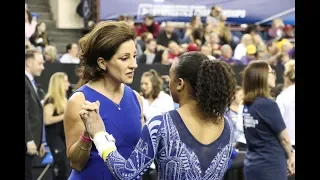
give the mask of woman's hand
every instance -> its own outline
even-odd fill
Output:
[[[100,102],[98,101],[92,103],[86,100],[82,107],[82,109],[79,113],[80,116],[86,128],[86,132],[90,135],[91,138],[94,138],[94,135],[99,132],[105,132],[105,126],[100,115],[99,114],[99,110]]]
[[[289,176],[290,174],[290,176],[295,174],[295,153],[293,152],[290,158],[287,159],[288,174]]]

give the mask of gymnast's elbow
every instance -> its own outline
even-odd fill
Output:
[[[85,165],[80,163],[75,163],[70,161],[70,167],[78,172],[79,172],[83,169]]]

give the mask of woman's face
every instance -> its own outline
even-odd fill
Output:
[[[195,23],[198,28],[202,23],[201,18],[200,16],[196,16]]]
[[[213,44],[219,44],[220,43],[220,39],[218,34],[216,33],[211,33],[210,38],[210,42]]]
[[[291,82],[287,76],[284,76],[284,82],[285,86],[287,86],[291,84]]]
[[[268,52],[272,55],[277,53],[278,52],[278,48],[275,42],[273,42],[272,45],[267,47]]]
[[[260,60],[264,60],[266,56],[265,52],[261,51],[256,52],[259,53],[257,55],[257,59]]]
[[[169,61],[169,56],[167,55],[169,55],[167,50],[164,50],[163,54],[162,55],[161,65],[162,64],[168,65],[172,62]]]
[[[255,45],[260,45],[258,44],[263,43],[263,41],[260,35],[258,34],[254,34],[253,36],[253,40]]]
[[[149,96],[151,94],[152,90],[153,90],[151,81],[150,77],[146,76],[142,76],[141,81],[141,85],[140,83],[141,90],[145,96]]]
[[[275,79],[276,81],[275,71],[270,67],[272,66],[268,66],[269,70],[268,71],[268,85],[270,88],[274,88],[275,86]]]
[[[291,43],[287,42],[283,44],[281,48],[283,54],[287,54],[292,48],[293,47]]]
[[[46,61],[51,61],[52,59],[51,55],[47,52],[45,52],[44,55]]]
[[[45,32],[46,30],[46,24],[45,23],[41,23],[38,28],[39,31],[41,32]]]
[[[211,33],[212,32],[212,28],[213,28],[211,24],[208,24],[205,28],[205,33]]]
[[[247,36],[245,37],[244,38],[244,45],[247,46],[253,44],[253,41],[252,36]]]
[[[127,84],[131,84],[133,80],[134,74],[134,72],[138,65],[137,66],[136,57],[136,49],[135,44],[133,40],[129,40],[121,44],[114,56],[112,57],[110,61],[103,61],[99,62],[100,67],[107,70],[108,75],[117,80],[123,83]]]
[[[68,76],[64,76],[64,84],[65,90],[66,92],[69,88],[70,87],[70,83],[68,79]]]
[[[237,91],[235,95],[235,102],[236,104],[240,104],[243,99],[244,96],[242,88],[241,90]]]

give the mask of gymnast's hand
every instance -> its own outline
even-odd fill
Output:
[[[86,130],[92,139],[93,137],[94,139],[94,135],[97,133],[102,131],[105,132],[105,126],[100,115],[99,114],[99,110],[100,102],[98,101],[92,103],[86,100],[82,107],[82,109],[79,113],[80,116],[86,128]]]

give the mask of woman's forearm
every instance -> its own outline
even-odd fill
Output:
[[[282,139],[284,140],[280,140],[280,142],[286,154],[287,158],[290,158],[292,154],[292,147],[290,141],[291,140],[286,140]]]
[[[68,153],[68,158],[70,162],[70,166],[74,169],[78,171],[81,171],[84,167],[88,160],[90,155],[90,151],[92,146],[92,143],[90,142],[86,142],[80,137],[78,141],[71,146]],[[89,135],[85,135],[88,139],[89,137]]]
[[[285,129],[280,133],[279,138],[280,143],[284,150],[286,154],[287,158],[290,158],[292,154],[292,146],[291,144],[289,135],[287,129]]]

